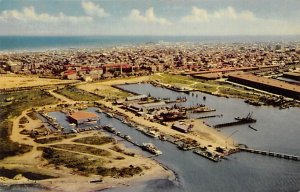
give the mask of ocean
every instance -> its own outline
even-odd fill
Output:
[[[267,42],[298,41],[300,40],[300,36],[0,36],[0,52],[23,51],[36,51],[53,50],[60,49],[83,48],[99,48],[115,46],[126,45],[136,45],[148,43],[171,42],[169,43],[182,42],[205,43],[232,43]]]

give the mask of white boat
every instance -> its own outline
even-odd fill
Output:
[[[105,114],[108,116],[106,117],[113,118],[114,116],[114,115],[110,113]]]
[[[155,131],[151,130],[148,131],[142,132],[148,136],[156,138],[160,135]]]
[[[130,141],[133,139],[128,135],[125,135],[124,138],[125,140]]]
[[[160,155],[163,153],[155,147],[152,143],[143,143],[142,145],[142,149],[143,149],[155,155]]]

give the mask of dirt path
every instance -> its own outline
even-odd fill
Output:
[[[54,90],[49,90],[49,93],[53,96],[60,100],[60,101],[65,102],[71,104],[73,104],[77,102],[64,96],[60,94],[54,92]]]

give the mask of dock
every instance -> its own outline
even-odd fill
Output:
[[[201,119],[210,118],[219,117],[219,118],[223,116],[221,115],[210,115],[206,116],[202,116],[195,118],[197,119]]]
[[[197,149],[193,151],[195,154],[202,156],[214,162],[219,162],[220,160],[220,156],[216,154],[212,154],[211,152],[200,150],[202,149]]]
[[[214,127],[216,128],[220,128],[225,127],[238,125],[245,124],[255,123],[256,121],[257,120],[252,118],[252,113],[250,113],[244,118],[236,117],[235,119],[237,120],[233,122],[224,123],[215,125]]]
[[[240,149],[239,147],[240,151],[242,151],[251,153],[260,154],[262,155],[274,157],[287,159],[289,160],[300,161],[300,157],[295,155],[291,155],[282,153],[280,153],[269,151],[260,150],[248,148],[241,147]]]

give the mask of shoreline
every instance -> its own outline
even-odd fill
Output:
[[[142,172],[133,176],[116,178],[109,176],[104,176],[103,178],[103,182],[99,183],[91,183],[92,179],[93,181],[103,177],[98,175],[81,176],[81,173],[72,168],[62,168],[56,169],[54,165],[46,163],[47,161],[43,160],[41,156],[42,151],[37,151],[36,147],[40,145],[32,141],[32,139],[23,139],[28,137],[19,133],[19,121],[21,117],[27,116],[28,109],[23,111],[21,115],[13,119],[13,125],[11,139],[18,142],[29,144],[36,146],[30,152],[15,156],[4,158],[0,163],[0,167],[11,170],[20,170],[18,175],[14,178],[0,177],[0,186],[9,187],[24,185],[38,185],[43,188],[48,189],[51,191],[63,191],[70,192],[80,188],[80,191],[87,191],[111,188],[112,187],[120,187],[128,185],[133,185],[137,182],[144,182],[155,179],[167,179],[171,180],[175,179],[174,171],[166,168],[156,161],[139,154],[134,157],[127,157],[125,161],[121,163],[121,167],[129,165],[131,163],[136,166],[142,166]],[[28,179],[22,175],[25,171],[43,175],[55,176],[58,178],[53,178],[42,180],[32,180]],[[37,120],[31,120],[25,127],[38,127],[41,123],[39,119]],[[99,132],[96,131],[92,131],[78,135],[78,137],[84,137],[88,135],[93,135]],[[122,144],[118,144],[119,146],[127,151],[136,152],[131,149],[126,147]],[[58,104],[54,105],[45,106],[50,108],[59,105]],[[121,156],[124,154],[118,154]],[[131,162],[127,162],[131,159]],[[46,107],[44,106],[39,108]]]

